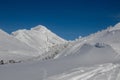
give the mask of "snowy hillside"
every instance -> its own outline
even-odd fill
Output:
[[[35,54],[40,54],[36,57],[33,57],[31,62],[26,61],[25,63],[4,65],[0,67],[0,79],[3,80],[120,80],[120,34],[120,23],[119,23],[113,27],[110,27],[105,30],[100,31],[94,34],[89,35],[89,36],[78,39],[74,41],[70,41],[68,42],[65,40],[59,37],[43,26],[41,26],[41,25],[31,29],[32,30],[19,30],[15,32],[13,32],[12,36],[2,31],[0,33],[1,38],[0,40],[0,44],[4,46],[0,50],[1,51],[13,51],[17,52],[17,51],[22,54],[26,54],[24,51],[26,51],[30,52],[31,54],[29,55],[33,55],[34,52],[39,52]],[[19,51],[23,51],[23,52],[22,53]],[[1,52],[0,57],[2,54]],[[10,54],[13,52],[9,53]]]
[[[49,30],[45,27],[41,25],[39,25],[33,28],[30,29],[32,30],[24,30],[26,29],[22,30],[19,30],[15,32],[12,33],[15,38],[23,42],[24,43],[25,43],[29,46],[37,50],[38,52],[39,50],[39,54],[41,54],[45,52],[48,52],[50,48],[60,44],[64,44],[66,41],[67,43],[67,41],[59,37],[55,34]]]
[[[114,50],[117,54],[118,52],[118,57],[120,53],[120,47],[119,49],[120,45],[120,34],[119,36],[120,32],[120,23],[119,23],[113,27],[108,28],[105,30],[100,31],[94,34],[92,34],[86,37],[81,38],[76,41],[71,42],[70,45],[65,49],[67,50],[63,50],[60,55],[63,54],[63,55],[74,54],[74,53],[79,51],[79,50],[84,44],[88,43],[94,45],[97,43],[99,43],[104,44],[104,43],[111,46]]]
[[[0,50],[1,48],[0,52],[1,50],[4,51],[11,51],[16,50],[17,52],[17,50],[21,51],[33,49],[29,47],[20,41],[16,39],[10,35],[5,32],[1,30],[0,31],[0,43],[1,47]]]
[[[45,27],[40,25],[39,26],[32,28],[30,29],[32,30],[19,30],[15,32],[12,33],[12,35],[10,35],[2,30],[0,30],[0,60],[4,60],[5,62],[9,60],[21,61],[25,60],[29,60],[37,58],[41,58],[40,59],[47,57],[49,55],[54,56],[53,55],[55,54],[56,49],[57,48],[54,47],[59,47],[61,50],[61,48],[67,41],[59,37],[55,34],[53,33]],[[50,52],[51,50],[51,53],[49,54],[48,51]],[[59,44],[60,45],[62,46],[60,47]],[[54,49],[51,48],[54,48]]]
[[[25,44],[18,40],[13,37],[2,30],[0,30],[0,60],[23,60],[27,58],[30,58],[37,55],[38,52],[34,49]]]

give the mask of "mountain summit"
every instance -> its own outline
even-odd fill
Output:
[[[43,31],[48,30],[45,26],[41,25],[39,25],[30,29],[33,30],[40,31],[38,30]]]
[[[41,54],[45,52],[48,52],[51,47],[59,44],[63,44],[67,41],[63,39],[58,36],[49,30],[44,26],[40,25],[39,25],[35,27],[30,29],[31,30],[24,30],[26,29],[22,30],[19,30],[15,32],[12,33],[13,36],[17,39],[28,45],[33,48],[37,50],[37,52],[38,50],[40,54]]]

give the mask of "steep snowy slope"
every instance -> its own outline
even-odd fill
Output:
[[[22,30],[19,30],[15,32],[12,33],[15,38],[20,40],[21,41],[25,43],[31,47],[37,50],[38,52],[39,50],[39,54],[41,54],[45,52],[48,52],[50,48],[60,44],[63,44],[67,41],[59,37],[55,34],[53,33],[45,27],[41,25],[39,25],[33,28],[30,29],[32,30],[24,30],[26,29]]]
[[[81,38],[76,41],[70,43],[70,45],[66,48],[67,49],[63,51],[60,53],[66,55],[74,53],[78,51],[79,51],[79,50],[85,43],[89,43],[95,45],[97,43],[105,44],[103,43],[110,45],[118,54],[119,52],[118,57],[120,53],[120,47],[119,49],[120,45],[120,23],[119,23],[113,27],[111,27],[105,30],[98,32],[94,34],[92,34],[89,36]]]
[[[120,65],[116,64],[101,64],[103,65],[99,65],[90,67],[80,67],[69,71],[58,75],[54,75],[54,76],[48,78],[47,80],[119,80],[120,78]]]

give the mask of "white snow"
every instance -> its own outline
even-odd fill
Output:
[[[34,49],[32,48],[20,41],[16,39],[12,36],[8,34],[2,30],[0,30],[0,60],[5,60],[3,61],[12,60],[10,59],[15,60],[23,60],[34,57],[39,53]]]
[[[7,34],[7,33],[2,30],[0,30],[0,58],[3,59],[10,60],[14,59],[19,60],[24,60],[24,63],[14,64],[4,65],[0,65],[0,80],[120,80],[120,34],[120,23],[119,22],[115,27],[111,27],[93,34],[89,35],[90,36],[80,38],[75,41],[69,41],[69,42],[59,37],[55,34],[53,33],[45,27],[41,25],[39,25],[29,30],[23,29],[25,30],[19,30],[15,32],[12,33],[12,35]],[[30,62],[26,61],[28,60],[32,60]],[[50,59],[53,58],[55,59]]]
[[[84,44],[88,43],[94,45],[97,43],[103,43],[104,45],[104,43],[111,46],[114,50],[117,54],[118,53],[119,56],[120,54],[120,47],[119,49],[120,45],[120,34],[119,36],[120,32],[120,23],[119,23],[113,27],[109,28],[105,30],[100,31],[96,33],[90,35],[86,37],[81,38],[76,41],[74,41],[69,44],[71,46],[69,46],[59,54],[64,54],[64,56],[77,52]]]
[[[17,31],[12,33],[12,35],[11,35],[7,33],[2,30],[0,30],[0,60],[2,60],[7,61],[12,59],[14,60],[18,60],[22,61],[20,60],[32,59],[36,57],[41,58],[47,57],[47,55],[50,55],[46,52],[50,51],[52,47],[56,47],[63,44],[67,42],[67,41],[59,37],[55,34],[49,30],[45,27],[41,25],[39,25],[33,28],[30,29],[32,30],[25,30],[27,29],[19,30]],[[50,56],[51,54],[52,56],[52,51],[51,52]],[[55,51],[53,48],[52,50],[54,50],[55,53]],[[47,54],[44,54],[45,53]]]
[[[57,45],[62,44],[64,44],[66,41],[67,43],[67,41],[59,37],[55,34],[53,33],[44,26],[40,25],[37,26],[33,28],[30,29],[32,30],[19,30],[15,32],[12,33],[15,38],[25,43],[29,46],[37,50],[38,52],[39,50],[39,54],[41,54],[49,51],[50,48]]]
[[[98,66],[88,67],[79,68],[75,69],[70,72],[68,72],[61,74],[53,76],[48,78],[47,80],[116,80],[120,79],[119,75],[117,74],[120,74],[120,69],[119,71],[120,65],[115,64],[117,65],[111,64],[103,64],[102,66]],[[81,72],[82,69],[84,72]]]

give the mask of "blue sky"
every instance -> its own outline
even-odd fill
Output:
[[[0,28],[9,33],[18,29],[22,29],[24,28],[29,29],[40,24],[46,26],[55,33],[60,36],[68,40],[71,40],[76,38],[79,36],[86,36],[90,34],[106,28],[107,27],[111,25],[115,25],[116,23],[120,22],[120,0],[0,0]]]

